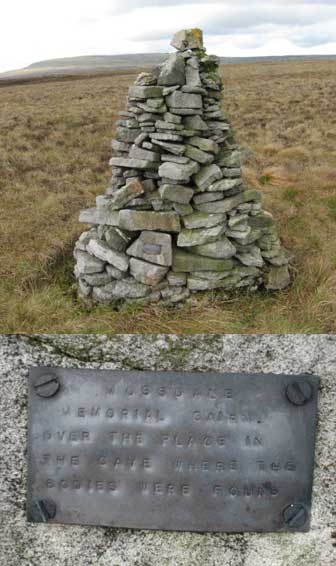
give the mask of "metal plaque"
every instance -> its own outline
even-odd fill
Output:
[[[27,513],[29,521],[84,524],[147,529],[242,532],[247,531],[305,531],[309,529],[314,452],[314,439],[319,379],[314,376],[273,375],[93,370],[53,368],[33,368],[29,377],[29,460]]]

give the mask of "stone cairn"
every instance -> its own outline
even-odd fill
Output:
[[[126,110],[119,113],[116,137],[112,142],[114,156],[110,161],[112,168],[111,182],[104,195],[96,197],[96,207],[80,212],[80,221],[94,226],[81,235],[75,246],[75,271],[80,298],[89,298],[96,303],[115,303],[125,301],[177,303],[188,298],[192,292],[221,288],[228,290],[246,288],[252,291],[263,285],[269,290],[283,289],[290,283],[288,257],[281,245],[272,215],[262,210],[260,194],[255,190],[247,188],[241,177],[241,165],[246,154],[235,142],[227,118],[221,109],[222,83],[218,72],[219,58],[205,53],[201,29],[179,31],[170,43],[178,52],[169,55],[167,61],[151,73],[141,73],[129,90]]]

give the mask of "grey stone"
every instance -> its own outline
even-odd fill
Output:
[[[86,252],[78,250],[75,254],[76,262],[76,266],[78,273],[83,274],[89,274],[102,272],[104,270],[105,262],[100,260]]]
[[[205,191],[213,182],[222,178],[222,173],[219,167],[215,164],[211,164],[201,168],[201,170],[194,176],[194,180],[197,187],[199,191]]]
[[[169,112],[166,112],[163,117],[166,122],[172,123],[176,125],[180,125],[182,122],[182,117],[175,115]]]
[[[184,126],[188,129],[195,130],[203,131],[207,131],[208,129],[207,125],[201,117],[197,115],[193,116],[188,116],[184,117],[183,122]]]
[[[144,297],[150,293],[150,287],[141,283],[130,277],[124,279],[112,282],[103,287],[97,287],[93,288],[93,299],[100,302],[109,302],[120,299],[135,299]]]
[[[189,204],[174,203],[174,208],[177,213],[182,216],[189,215],[193,213],[193,207]]]
[[[192,198],[194,193],[193,189],[180,185],[174,185],[164,184],[159,188],[159,192],[163,200],[167,200],[178,203],[183,204],[188,204]]]
[[[191,248],[191,251],[200,255],[213,258],[230,258],[234,256],[236,252],[235,246],[226,237],[222,237],[222,238],[214,242],[195,246]],[[254,263],[249,265],[255,265]]]
[[[255,190],[251,189],[243,192],[239,194],[232,197],[228,197],[221,201],[212,202],[195,205],[198,210],[211,213],[212,212],[227,212],[235,208],[243,202],[247,202],[254,199],[259,199],[260,195]]]
[[[91,293],[92,289],[92,287],[84,279],[80,278],[78,280],[78,294],[80,298],[85,299],[89,297]]]
[[[244,164],[251,155],[251,151],[247,149],[239,148],[231,152],[223,153],[218,162],[220,166],[233,167],[238,167]]]
[[[138,137],[141,132],[140,129],[133,129],[125,128],[120,126],[116,128],[116,137],[119,139],[116,141],[120,141],[126,143],[134,143],[136,138]]]
[[[89,209],[81,210],[79,217],[79,222],[102,225],[118,226],[119,220],[119,212],[115,211],[109,211],[103,208],[102,209],[94,208]]]
[[[213,183],[209,186],[207,190],[211,192],[214,191],[214,192],[221,191],[227,191],[232,189],[241,187],[242,186],[242,182],[241,178],[237,179],[222,179],[218,181]]]
[[[225,214],[211,214],[199,212],[194,212],[191,214],[183,217],[183,222],[184,226],[188,229],[206,228],[210,228],[219,224],[225,222],[226,216]]]
[[[156,85],[157,83],[157,79],[155,75],[151,73],[145,72],[141,72],[138,76],[135,81],[135,85],[145,86],[149,86]]]
[[[281,249],[274,255],[270,256],[270,254],[266,252],[262,252],[262,256],[267,259],[267,261],[271,264],[275,266],[278,266],[287,265],[289,261],[288,254],[282,249]]]
[[[130,149],[131,145],[127,143],[122,142],[117,140],[112,140],[111,145],[113,150],[119,152],[128,152]]]
[[[96,240],[91,240],[87,247],[87,251],[97,258],[112,265],[116,267],[122,271],[127,271],[129,263],[129,259],[126,254],[117,251],[109,248],[108,244],[104,242],[100,242]]]
[[[155,126],[158,131],[163,130],[165,131],[168,130],[172,132],[176,132],[179,135],[183,129],[183,127],[184,126],[171,123],[164,120],[160,120],[156,121]]]
[[[220,200],[222,200],[224,196],[224,192],[203,192],[205,193],[197,194],[195,195],[193,201],[196,205],[199,204],[207,202],[212,202]]]
[[[156,145],[175,155],[179,156],[184,154],[185,150],[185,146],[181,144],[177,144],[165,142],[161,140],[153,139],[152,141],[154,145]]]
[[[225,230],[225,225],[219,224],[210,228],[192,229],[184,229],[179,233],[177,241],[177,245],[181,247],[185,247],[196,246],[216,241],[223,234]]]
[[[169,162],[164,162],[159,168],[159,176],[164,177],[178,181],[184,181],[188,182],[191,176],[196,173],[199,169],[199,165],[197,163],[177,164]]]
[[[188,143],[196,147],[197,147],[203,151],[210,152],[216,154],[218,153],[219,149],[219,147],[217,143],[210,139],[196,136],[194,136],[188,140]]]
[[[158,114],[163,114],[168,111],[167,110],[167,106],[165,104],[161,103],[161,105],[154,108],[154,107],[146,103],[138,102],[137,104],[138,108],[147,113],[152,113],[154,112]],[[144,125],[143,123],[142,126]]]
[[[180,91],[176,91],[166,97],[166,103],[169,108],[174,108],[179,109],[183,108],[192,109],[202,109],[202,96],[197,94],[188,93],[184,93]]]
[[[207,271],[194,271],[192,275],[194,277],[197,279],[206,279],[212,281],[218,281],[230,276],[234,273],[234,269],[225,272]]]
[[[121,210],[119,214],[119,227],[132,231],[147,230],[155,230],[173,232],[179,232],[181,227],[179,217],[175,212],[151,212],[143,211]]]
[[[130,272],[133,277],[138,281],[147,285],[155,286],[164,278],[168,271],[168,268],[157,265],[152,264],[142,260],[134,258],[130,258]]]
[[[195,28],[193,29],[185,29],[175,33],[171,42],[171,45],[180,51],[184,51],[188,49],[203,49],[203,35],[202,30]]]
[[[110,202],[108,208],[111,210],[118,210],[124,206],[130,201],[140,195],[144,193],[143,186],[139,179],[134,179],[129,181],[126,185],[115,192],[110,198]]]
[[[115,165],[120,167],[124,167],[134,169],[152,169],[155,167],[155,163],[153,163],[153,161],[141,159],[129,158],[111,158],[110,163],[110,165]]]
[[[161,68],[161,70],[158,79],[158,84],[163,86],[184,85],[186,82],[186,78],[185,61],[183,57],[177,53],[171,53],[168,58]]]
[[[283,265],[278,267],[272,265],[265,278],[265,287],[270,291],[279,291],[287,288],[290,284],[291,280],[288,267],[287,265]]]
[[[112,275],[105,271],[101,273],[86,274],[84,277],[85,282],[90,286],[102,286],[112,281]]]
[[[238,283],[240,279],[238,275],[229,275],[229,276],[217,281],[213,280],[202,279],[202,278],[199,279],[194,276],[189,276],[187,281],[188,289],[192,291],[198,291],[216,289],[222,288],[227,289],[231,289],[235,288]]]
[[[225,167],[221,167],[221,170],[224,178],[237,178],[241,176],[241,168],[239,167],[233,168],[232,166],[231,168]]]
[[[167,288],[162,290],[161,293],[162,298],[164,302],[170,304],[174,304],[183,301],[189,297],[190,293],[188,289],[180,287],[170,287],[172,288]]]
[[[249,250],[244,253],[237,253],[237,258],[246,266],[263,267],[264,263],[260,250],[257,246],[251,246]]]
[[[134,241],[127,251],[127,254],[136,257],[143,259],[149,262],[164,266],[172,266],[172,238],[170,234],[164,234],[151,231],[145,231],[140,234],[138,239]]]
[[[104,232],[104,237],[109,247],[114,249],[114,250],[122,252],[126,249],[130,242],[130,235],[125,232],[117,228],[109,227]]]
[[[120,280],[121,279],[125,278],[127,275],[128,274],[124,271],[122,271],[115,267],[111,265],[106,265],[105,268],[108,274],[114,279]]]
[[[231,270],[233,266],[233,263],[231,259],[214,259],[194,254],[178,248],[174,248],[173,253],[173,270],[179,272],[208,271],[219,271],[219,272]]]
[[[198,87],[202,87],[201,77],[200,76],[199,69],[199,65],[198,58],[196,57],[192,57],[187,60],[185,71],[185,73],[186,83],[188,87],[192,87],[193,88]]]
[[[183,141],[183,137],[179,135],[170,133],[154,133],[149,135],[152,141],[152,143],[155,143],[155,140],[170,142],[181,142]]]
[[[182,286],[186,285],[187,280],[187,276],[186,273],[179,273],[171,271],[167,274],[167,278],[169,285],[174,286]]]
[[[137,145],[133,145],[129,153],[129,157],[132,158],[144,160],[154,161],[160,161],[160,154],[157,152],[150,151],[136,146]]]
[[[188,116],[197,115],[201,116],[202,114],[202,109],[200,108],[179,108],[171,107],[170,110],[170,112],[179,116]]]
[[[213,162],[214,160],[214,155],[212,154],[207,153],[191,145],[186,145],[185,155],[189,158],[201,164],[209,164]]]
[[[145,100],[149,98],[161,98],[163,93],[162,92],[162,86],[131,86],[129,89],[129,98],[135,100]]]
[[[163,162],[168,161],[170,162],[184,164],[189,162],[189,159],[186,157],[176,155],[168,154],[162,154],[161,157],[161,159]]]

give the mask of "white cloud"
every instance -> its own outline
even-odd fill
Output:
[[[204,31],[206,45],[211,51],[224,56],[237,56],[324,53],[336,53],[336,0],[277,0],[238,0],[234,1],[197,0],[59,0],[50,3],[46,0],[3,0],[0,9],[0,71],[24,66],[39,60],[77,55],[164,51],[170,50],[169,41],[174,32],[184,27],[201,27]]]

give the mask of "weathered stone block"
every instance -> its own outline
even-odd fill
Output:
[[[132,231],[151,230],[155,230],[171,232],[179,232],[181,228],[179,217],[175,212],[159,212],[143,211],[121,210],[119,213],[119,227]]]
[[[142,260],[135,258],[130,258],[130,272],[133,277],[138,281],[147,285],[151,285],[152,286],[156,285],[164,278],[168,271],[168,267],[164,267],[157,265],[152,264]]]
[[[163,200],[167,200],[178,203],[183,204],[188,204],[192,198],[194,193],[193,189],[186,187],[182,185],[172,185],[166,184],[159,187],[159,192]]]
[[[87,251],[97,258],[114,266],[122,271],[127,271],[129,263],[129,259],[126,254],[117,251],[109,248],[108,244],[104,242],[100,242],[96,240],[91,240],[87,247]]]
[[[209,258],[191,253],[178,248],[174,248],[173,253],[173,270],[179,272],[208,271],[219,271],[219,272],[231,270],[233,266],[233,263],[231,259],[217,259]]]
[[[202,109],[202,96],[198,94],[189,93],[185,93],[180,91],[176,91],[166,97],[166,102],[167,106],[171,108],[175,108],[180,109],[178,108]]]
[[[119,222],[119,211],[109,211],[104,208],[99,209],[97,208],[89,208],[91,209],[81,210],[79,217],[79,222],[101,225],[118,226]]]
[[[182,85],[186,84],[185,64],[185,60],[180,54],[176,53],[171,53],[168,58],[161,68],[160,73],[158,77],[158,84],[163,86]]]
[[[191,176],[199,171],[199,166],[196,162],[192,162],[185,164],[178,164],[170,162],[164,162],[159,168],[159,176],[164,177],[174,180],[179,181],[184,181],[188,182]]]
[[[130,247],[126,250],[128,255],[137,257],[156,264],[164,266],[172,266],[172,238],[170,234],[164,234],[151,231],[145,231],[140,234],[138,239],[134,241]]]
[[[195,184],[197,185],[199,191],[205,191],[213,182],[222,178],[222,173],[219,167],[215,164],[211,164],[202,168],[194,177]]]
[[[219,224],[225,222],[226,216],[225,214],[210,214],[199,212],[195,212],[182,218],[184,226],[188,229],[206,228],[210,228]]]
[[[105,262],[99,259],[94,257],[88,253],[83,251],[77,250],[75,256],[77,261],[76,266],[77,272],[80,274],[89,274],[102,272],[104,270]]]
[[[231,243],[229,239],[223,236],[222,238],[214,242],[195,246],[191,248],[191,251],[200,255],[213,258],[230,258],[234,256],[236,252],[235,246]]]
[[[183,247],[195,246],[216,241],[225,231],[225,225],[219,224],[215,226],[210,228],[194,229],[184,229],[179,233],[177,241],[177,245]]]
[[[136,86],[131,86],[129,89],[129,98],[133,100],[145,100],[149,98],[162,98],[162,86]]]

